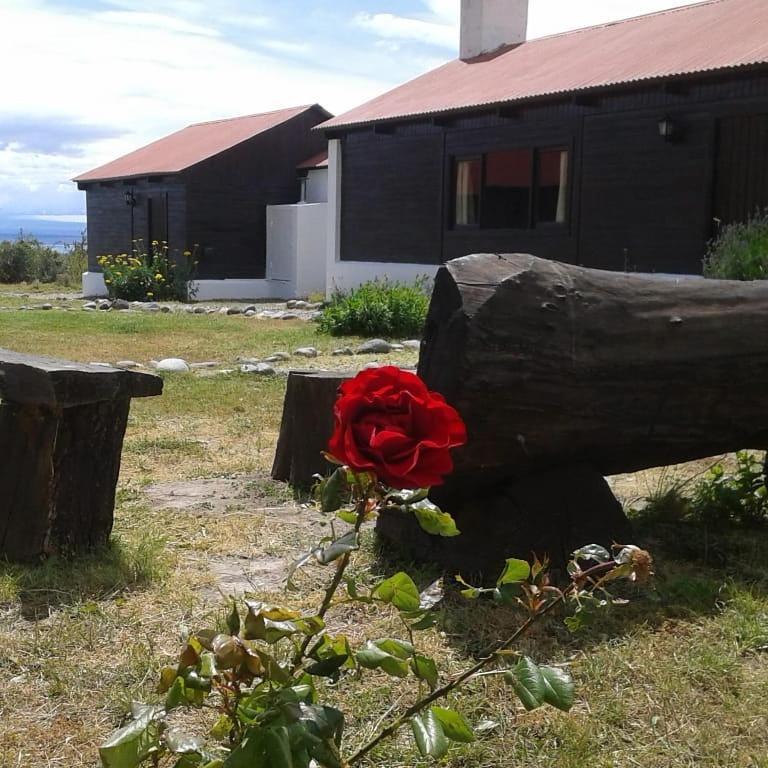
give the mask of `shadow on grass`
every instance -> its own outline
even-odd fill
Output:
[[[109,545],[87,555],[69,559],[51,558],[37,565],[22,565],[0,561],[0,606],[19,604],[24,619],[32,621],[47,617],[53,609],[89,601],[114,599],[127,590],[145,587],[164,578],[168,568],[164,539],[147,534],[134,541],[125,541],[114,537]]]
[[[654,556],[656,577],[649,585],[638,586],[624,582],[610,585],[612,596],[628,602],[601,610],[582,631],[570,633],[564,623],[570,608],[555,612],[535,625],[516,647],[523,653],[535,651],[538,658],[562,656],[564,652],[581,650],[613,638],[627,636],[639,627],[657,629],[670,620],[689,621],[719,614],[731,600],[763,600],[768,594],[768,531],[737,529],[704,531],[696,526],[684,524],[654,524],[634,520],[637,542]],[[468,600],[460,595],[454,573],[403,559],[379,543],[375,549],[375,566],[383,575],[405,570],[422,590],[443,575],[445,595],[439,606],[441,613],[439,625],[451,644],[464,655],[479,658],[511,636],[527,617],[521,608],[497,605],[492,599]]]

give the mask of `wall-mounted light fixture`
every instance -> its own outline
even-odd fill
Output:
[[[125,202],[127,206],[132,207],[136,206],[136,199],[133,190],[125,190],[124,196]]]
[[[661,138],[668,142],[672,141],[676,137],[678,130],[678,126],[668,115],[661,118],[658,122],[658,131]]]

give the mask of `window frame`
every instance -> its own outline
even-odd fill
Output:
[[[452,154],[448,156],[450,185],[449,189],[450,203],[448,210],[447,230],[457,232],[519,233],[537,231],[558,233],[571,230],[572,223],[574,164],[574,147],[572,139],[541,144],[509,145],[488,148],[482,151]],[[530,199],[527,223],[525,227],[515,227],[495,228],[483,226],[483,202],[486,183],[487,158],[489,154],[500,152],[529,150],[532,154]],[[566,200],[566,213],[564,222],[553,222],[539,221],[538,210],[540,191],[540,153],[555,150],[566,151],[568,159],[568,170],[565,188]],[[459,162],[471,160],[480,160],[481,184],[478,199],[478,211],[477,224],[465,225],[456,223],[456,189]]]

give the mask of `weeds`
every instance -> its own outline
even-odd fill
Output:
[[[411,285],[393,282],[384,279],[368,282],[348,292],[336,291],[320,320],[321,331],[334,335],[382,336],[392,338],[420,335],[425,321],[429,302],[426,278]]]
[[[704,261],[704,275],[709,278],[729,279],[746,281],[767,279],[768,275],[768,208],[757,212],[745,222],[732,223],[724,226],[718,236],[711,242]]]

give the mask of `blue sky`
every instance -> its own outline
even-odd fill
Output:
[[[317,101],[336,115],[457,55],[459,0],[216,0],[8,0],[0,1],[0,213],[79,213],[84,211],[84,196],[68,179],[192,122],[252,113]],[[689,3],[684,0],[530,0],[529,38]]]

